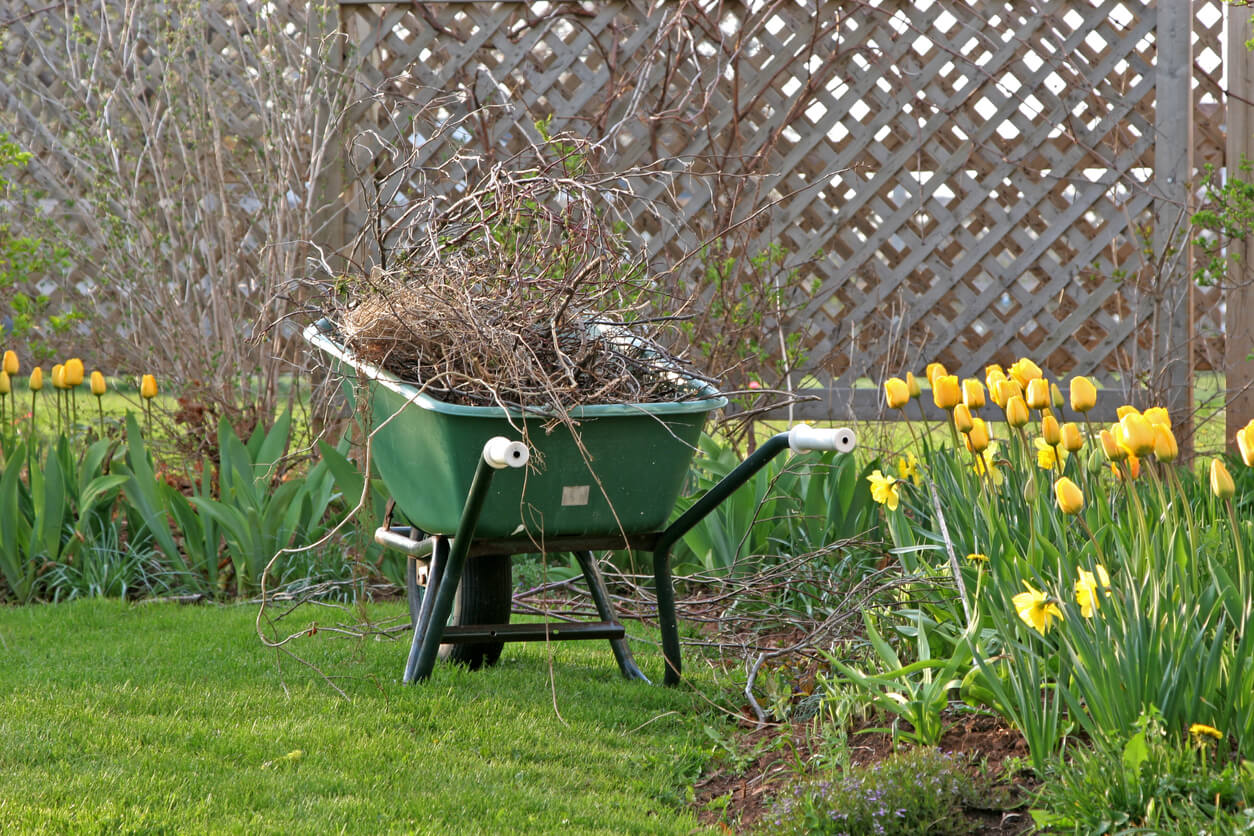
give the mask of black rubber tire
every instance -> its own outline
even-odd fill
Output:
[[[461,582],[454,603],[450,624],[458,626],[485,624],[507,624],[510,620],[512,605],[512,572],[510,555],[484,555],[467,559],[464,565]],[[439,659],[465,665],[472,670],[493,665],[498,661],[503,649],[504,641],[467,644],[443,644],[440,649]]]

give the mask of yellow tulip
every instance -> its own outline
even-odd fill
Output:
[[[1012,365],[1009,370],[1009,376],[1017,382],[1025,389],[1030,381],[1036,379],[1043,377],[1043,372],[1033,361],[1027,358],[1021,358]]]
[[[990,367],[990,370],[986,376],[986,383],[989,397],[994,401],[998,407],[1004,408],[1005,404],[1005,399],[1000,397],[1000,384],[1007,379],[1000,366]]]
[[[65,389],[64,370],[63,364],[55,364],[51,370],[51,383],[55,389]]]
[[[889,379],[884,383],[884,387],[887,404],[890,409],[902,409],[910,401],[910,394],[906,382],[899,378],[894,377]]]
[[[1004,409],[1011,397],[1023,397],[1023,390],[1017,381],[1008,378],[998,382],[999,405]]]
[[[985,366],[985,372],[986,378],[995,374],[1005,378],[1005,371],[1001,365],[995,363]]]
[[[1079,427],[1075,422],[1069,422],[1061,426],[1060,435],[1061,443],[1064,449],[1071,453],[1075,453],[1082,449],[1084,443],[1084,439]]]
[[[1125,457],[1124,462],[1124,469],[1119,468],[1117,464],[1111,463],[1111,469],[1112,475],[1120,481],[1124,481],[1125,477],[1134,480],[1138,478],[1141,472],[1140,459],[1134,455],[1130,455],[1124,450]]]
[[[1049,629],[1053,620],[1058,620],[1062,619],[1062,613],[1058,606],[1050,601],[1044,592],[1035,589],[1025,581],[1024,585],[1027,591],[1013,596],[1012,600],[1019,617],[1029,626],[1043,634]]]
[[[36,366],[31,372],[29,380],[29,387],[31,391],[40,391],[43,386],[43,376],[41,367]]]
[[[1210,486],[1213,494],[1221,499],[1231,499],[1235,493],[1235,484],[1226,467],[1220,459],[1216,458],[1211,461],[1210,474]]]
[[[1254,420],[1251,420],[1245,427],[1237,431],[1236,436],[1236,440],[1242,460],[1247,467],[1254,467]]]
[[[949,374],[944,365],[938,362],[934,362],[927,365],[925,371],[925,376],[931,386],[935,387],[935,377]]]
[[[965,438],[968,449],[975,453],[981,453],[989,447],[990,442],[990,438],[986,422],[980,418],[972,418],[972,428],[966,434]]]
[[[967,378],[962,381],[963,401],[970,410],[979,409],[985,406],[986,401],[984,387],[979,381],[973,378]]]
[[[90,383],[91,393],[98,397],[103,396],[106,391],[106,382],[103,374],[99,371],[93,371],[90,377]]]
[[[2,370],[6,372],[11,378],[16,376],[20,370],[20,366],[18,358],[15,351],[11,350],[5,350],[3,357],[3,365]]]
[[[1081,376],[1073,377],[1070,384],[1070,402],[1072,410],[1082,413],[1086,413],[1096,405],[1097,395],[1096,387],[1088,378]]]
[[[1172,427],[1168,411],[1163,407],[1159,406],[1157,407],[1152,407],[1144,411],[1143,415],[1146,420],[1153,425],[1161,425],[1170,429]]]
[[[1117,408],[1116,412],[1117,416],[1117,420],[1122,420],[1127,414],[1140,414],[1140,411],[1132,405],[1125,404]]]
[[[957,376],[945,374],[936,374],[932,380],[932,394],[935,405],[941,409],[950,410],[960,403],[962,395]]]
[[[1120,418],[1119,425],[1123,433],[1124,445],[1133,456],[1143,457],[1155,451],[1155,438],[1152,425],[1138,412],[1128,412]]]
[[[1050,407],[1050,400],[1049,383],[1043,378],[1036,378],[1029,381],[1026,387],[1025,400],[1029,409],[1042,410]]]
[[[85,372],[83,362],[78,358],[71,358],[66,363],[64,368],[65,382],[67,388],[77,387],[83,383]]]
[[[1178,444],[1171,429],[1161,424],[1153,424],[1154,440],[1154,455],[1160,462],[1173,462],[1179,456]]]
[[[153,375],[149,374],[144,374],[141,381],[140,392],[141,396],[146,399],[153,399],[158,393],[157,384]]]
[[[1042,437],[1046,443],[1051,446],[1055,446],[1061,444],[1061,429],[1057,420],[1052,414],[1047,414],[1042,418],[1041,425],[1041,431]]]
[[[954,408],[952,414],[955,427],[959,432],[965,434],[970,432],[973,427],[973,420],[969,410],[965,403],[959,403]]]
[[[1050,392],[1051,406],[1055,409],[1061,409],[1065,402],[1061,391],[1056,383],[1050,383]]]
[[[1022,397],[1015,395],[1008,399],[1005,409],[1006,413],[1006,420],[1009,425],[1016,428],[1024,426],[1029,422],[1029,413],[1028,408]]]
[[[1061,477],[1056,481],[1054,486],[1057,505],[1064,514],[1073,515],[1084,508],[1084,496],[1079,487],[1068,477]]]
[[[0,369],[0,395],[8,395],[11,391],[11,380],[8,373],[2,369]]]
[[[918,398],[921,394],[921,390],[918,382],[915,376],[911,372],[907,372],[905,379],[910,398]]]
[[[1127,458],[1128,453],[1118,442],[1111,431],[1105,429],[1100,431],[1099,438],[1103,451],[1110,462],[1120,462]]]

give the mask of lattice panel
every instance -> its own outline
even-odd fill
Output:
[[[1151,221],[1155,128],[1155,13],[1143,3],[1097,0],[1090,3],[863,3],[781,4],[766,15],[729,2],[711,13],[676,16],[633,2],[587,4],[576,15],[499,3],[426,6],[425,18],[402,6],[342,7],[372,82],[391,76],[434,90],[461,89],[467,102],[505,104],[495,121],[462,138],[500,156],[537,137],[531,123],[540,118],[606,141],[614,164],[626,168],[672,157],[683,161],[687,174],[658,180],[645,196],[671,205],[669,220],[640,222],[660,266],[727,222],[749,218],[750,253],[781,243],[792,266],[819,286],[786,322],[787,330],[805,333],[813,364],[838,384],[935,357],[966,372],[1028,353],[1060,372],[1114,372],[1132,367],[1139,353],[1132,337],[1145,333],[1136,315],[1142,248],[1133,231]],[[1214,57],[1222,53],[1222,17],[1217,3],[1197,2],[1195,56],[1211,73],[1197,71],[1197,162],[1222,164],[1223,138]],[[1198,293],[1199,333],[1215,335],[1217,293]],[[1201,361],[1220,356],[1212,338],[1197,352]]]

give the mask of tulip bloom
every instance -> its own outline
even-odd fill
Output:
[[[1012,365],[1009,370],[1009,376],[1017,382],[1021,387],[1026,388],[1031,380],[1042,378],[1043,374],[1042,370],[1031,360],[1027,358],[1021,358]]]
[[[40,391],[43,387],[43,375],[41,367],[37,366],[31,372],[29,380],[29,387],[31,391],[36,392]]]
[[[1017,428],[1025,426],[1029,420],[1029,413],[1028,408],[1022,397],[1017,395],[1008,399],[1005,409],[1006,413],[1006,420],[1009,425]]]
[[[1084,439],[1079,427],[1075,422],[1068,422],[1060,427],[1060,441],[1062,446],[1070,453],[1075,453],[1082,449],[1084,443]]]
[[[2,369],[0,369],[0,396],[7,395],[11,392],[11,379],[8,373]]]
[[[5,350],[3,357],[3,361],[2,370],[8,374],[11,378],[16,376],[20,370],[20,366],[18,358],[14,350]]]
[[[1122,461],[1127,458],[1128,452],[1122,447],[1121,447],[1111,431],[1103,429],[1099,434],[1099,440],[1104,453],[1109,461],[1114,462]]]
[[[1024,623],[1043,634],[1047,632],[1053,620],[1060,620],[1063,616],[1058,606],[1050,601],[1044,592],[1034,588],[1025,581],[1024,584],[1026,591],[1013,596],[1013,604],[1019,616]]]
[[[1000,397],[1000,384],[1007,379],[1004,373],[999,366],[995,367],[990,367],[991,370],[986,374],[986,383],[989,397],[1000,407],[1004,409],[1005,403],[1005,399]]]
[[[925,369],[925,376],[928,381],[930,386],[935,386],[935,377],[942,375],[947,375],[948,373],[944,365],[938,362],[928,363]]]
[[[1044,410],[1050,406],[1050,400],[1049,383],[1043,378],[1036,378],[1029,381],[1026,387],[1025,400],[1029,408],[1036,410]]]
[[[1235,484],[1226,467],[1220,459],[1216,458],[1211,461],[1210,474],[1210,487],[1212,492],[1216,497],[1226,500],[1231,499],[1235,493]]]
[[[65,383],[68,388],[77,387],[83,383],[85,371],[81,359],[77,358],[72,358],[66,362],[64,369]]]
[[[1153,424],[1154,438],[1154,455],[1160,462],[1173,462],[1179,455],[1178,444],[1170,427],[1159,424]]]
[[[158,390],[154,375],[150,374],[144,374],[141,381],[140,392],[141,396],[146,399],[152,399],[158,394]]]
[[[1242,460],[1247,467],[1254,467],[1254,420],[1251,420],[1245,427],[1237,431],[1236,436],[1236,440]]]
[[[888,407],[892,409],[902,409],[910,401],[910,393],[907,385],[905,381],[899,378],[894,377],[887,380],[884,384],[885,396]]]
[[[1057,504],[1060,510],[1067,515],[1074,515],[1084,508],[1084,496],[1079,487],[1068,477],[1061,477],[1056,481],[1054,486]]]
[[[961,402],[962,395],[957,376],[945,374],[936,374],[932,380],[932,393],[934,402],[937,407],[944,410],[951,410]]]
[[[1061,444],[1061,429],[1057,420],[1052,414],[1047,414],[1042,418],[1041,425],[1041,433],[1044,440],[1048,445],[1055,446]]]
[[[906,383],[910,398],[918,398],[921,394],[921,390],[918,382],[915,376],[911,372],[907,372],[905,378]]]
[[[984,407],[986,402],[984,387],[978,380],[971,378],[966,378],[962,382],[963,401],[970,410],[978,409]]]
[[[1171,429],[1171,423],[1168,411],[1163,407],[1152,407],[1144,411],[1143,416],[1151,425],[1161,425]]]
[[[1128,412],[1120,418],[1119,425],[1123,435],[1123,444],[1131,454],[1141,458],[1155,451],[1155,437],[1152,425],[1138,412]]]
[[[51,383],[55,389],[65,389],[64,368],[63,364],[55,364],[51,370]]]
[[[959,403],[954,408],[952,414],[954,425],[958,432],[965,434],[970,432],[973,427],[973,420],[969,410],[965,403]]]
[[[980,418],[972,418],[972,428],[965,434],[966,444],[969,450],[974,453],[981,453],[989,447],[990,442],[990,438],[986,422]]]
[[[106,382],[103,374],[99,371],[93,371],[90,377],[90,383],[91,393],[100,398],[106,391]]]
[[[1073,377],[1070,384],[1070,402],[1072,410],[1082,413],[1086,413],[1096,405],[1097,395],[1096,387],[1088,378],[1081,376]]]

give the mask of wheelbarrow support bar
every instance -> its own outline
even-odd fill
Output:
[[[659,623],[665,661],[664,684],[675,685],[680,681],[682,668],[669,550],[678,540],[776,456],[786,450],[801,452],[812,450],[827,450],[848,453],[857,445],[853,431],[844,428],[829,430],[817,429],[801,424],[768,439],[661,533],[653,548],[653,559]]]
[[[444,626],[451,612],[464,565],[483,506],[495,471],[507,467],[520,467],[526,464],[529,455],[525,445],[497,436],[486,443],[474,474],[455,536],[443,568],[445,578],[440,582],[428,624]],[[443,629],[426,629],[420,636],[416,631],[402,681],[407,684],[426,679],[432,672],[438,653]]]

